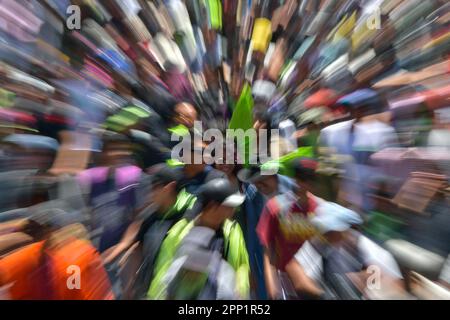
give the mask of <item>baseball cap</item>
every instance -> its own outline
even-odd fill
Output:
[[[245,196],[239,192],[236,192],[236,190],[227,179],[215,179],[208,182],[202,186],[200,190],[199,195],[205,202],[213,201],[219,203],[224,206],[235,208],[241,205],[245,201]]]
[[[341,206],[335,203],[329,202],[324,202],[319,205],[316,210],[316,214],[311,220],[312,225],[322,234],[332,231],[343,232],[349,229],[353,226],[362,224],[363,220],[357,213],[351,210]]]
[[[268,176],[268,174],[262,174],[262,166],[258,165],[252,165],[251,167],[245,168],[242,169],[238,172],[237,177],[241,182],[250,183],[254,183]]]

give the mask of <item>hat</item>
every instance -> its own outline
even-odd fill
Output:
[[[343,232],[349,229],[353,226],[362,224],[362,218],[358,214],[353,211],[334,203],[330,202],[324,202],[319,205],[316,210],[316,215],[312,218],[311,222],[318,230],[322,234],[332,231]]]
[[[237,173],[237,178],[242,182],[250,183],[254,183],[263,178],[268,176],[268,174],[262,174],[262,170],[261,166],[255,165],[242,169]]]
[[[310,180],[314,179],[315,176],[315,172],[318,166],[318,162],[316,160],[309,158],[297,158],[299,159],[295,159],[292,163],[292,168],[297,178],[303,180]]]
[[[58,142],[54,139],[50,137],[38,135],[26,134],[12,134],[2,139],[3,142],[12,144],[28,149],[34,149],[45,150],[55,152],[58,150],[59,146]]]
[[[221,204],[219,205],[235,208],[239,206],[243,203],[245,199],[244,195],[236,191],[236,190],[227,179],[215,179],[208,182],[202,186],[200,190],[199,195],[205,202],[213,201]]]
[[[174,181],[178,184],[182,179],[182,174],[180,170],[174,167],[171,167],[166,164],[162,163],[153,166],[150,168],[148,173],[152,176],[152,185],[157,185],[159,184],[166,185]]]

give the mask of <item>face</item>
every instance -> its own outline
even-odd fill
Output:
[[[168,204],[167,203],[168,199],[170,199],[170,195],[175,195],[176,193],[176,186],[175,182],[171,182],[171,183],[165,185],[161,184],[155,185],[152,187],[152,191],[150,194],[150,201],[158,207],[163,207]]]
[[[158,206],[161,206],[164,192],[164,186],[162,185],[155,185],[157,186],[153,186],[152,191],[150,194],[150,201]]]
[[[176,115],[174,119],[175,123],[181,124],[189,128],[190,128],[194,127],[194,123],[197,119],[197,112],[196,110],[191,104],[187,103],[179,103],[175,108]]]
[[[261,179],[254,183],[255,186],[258,190],[260,192],[264,195],[268,196],[273,194],[277,191],[278,187],[278,182],[276,176],[269,176],[262,179]]]
[[[197,159],[199,156],[202,161],[200,162],[202,163],[194,163],[195,159],[195,152],[191,152],[191,156],[190,161],[192,163],[186,163],[183,168],[184,174],[189,178],[191,178],[195,176],[199,173],[203,171],[206,165],[206,164],[203,163],[203,158],[201,153],[197,153]]]
[[[102,162],[108,165],[119,165],[124,163],[128,163],[130,164],[134,162],[131,152],[131,146],[126,143],[108,143],[104,148],[102,154]]]
[[[223,221],[227,220],[225,219],[230,219],[234,216],[235,208],[224,206],[218,206],[217,211],[218,215],[221,216]]]

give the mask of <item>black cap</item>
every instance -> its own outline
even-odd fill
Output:
[[[262,174],[261,170],[261,166],[257,165],[253,165],[248,168],[241,169],[238,173],[237,175],[238,179],[242,182],[250,183],[254,183],[260,180],[270,176],[271,174],[266,173]]]
[[[245,197],[242,193],[236,192],[236,188],[228,181],[230,180],[220,178],[212,180],[203,185],[200,189],[199,195],[201,198],[204,204],[213,201],[219,203],[224,206],[232,207],[234,208],[239,206],[245,201]]]

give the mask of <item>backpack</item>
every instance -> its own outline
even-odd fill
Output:
[[[125,231],[131,221],[133,211],[136,203],[136,189],[141,172],[140,168],[133,166],[123,166],[125,167],[112,168],[100,167],[87,170],[80,175],[81,183],[87,183],[90,185],[89,204],[91,208],[90,227],[92,240],[101,253],[102,252],[120,241],[122,235]]]

